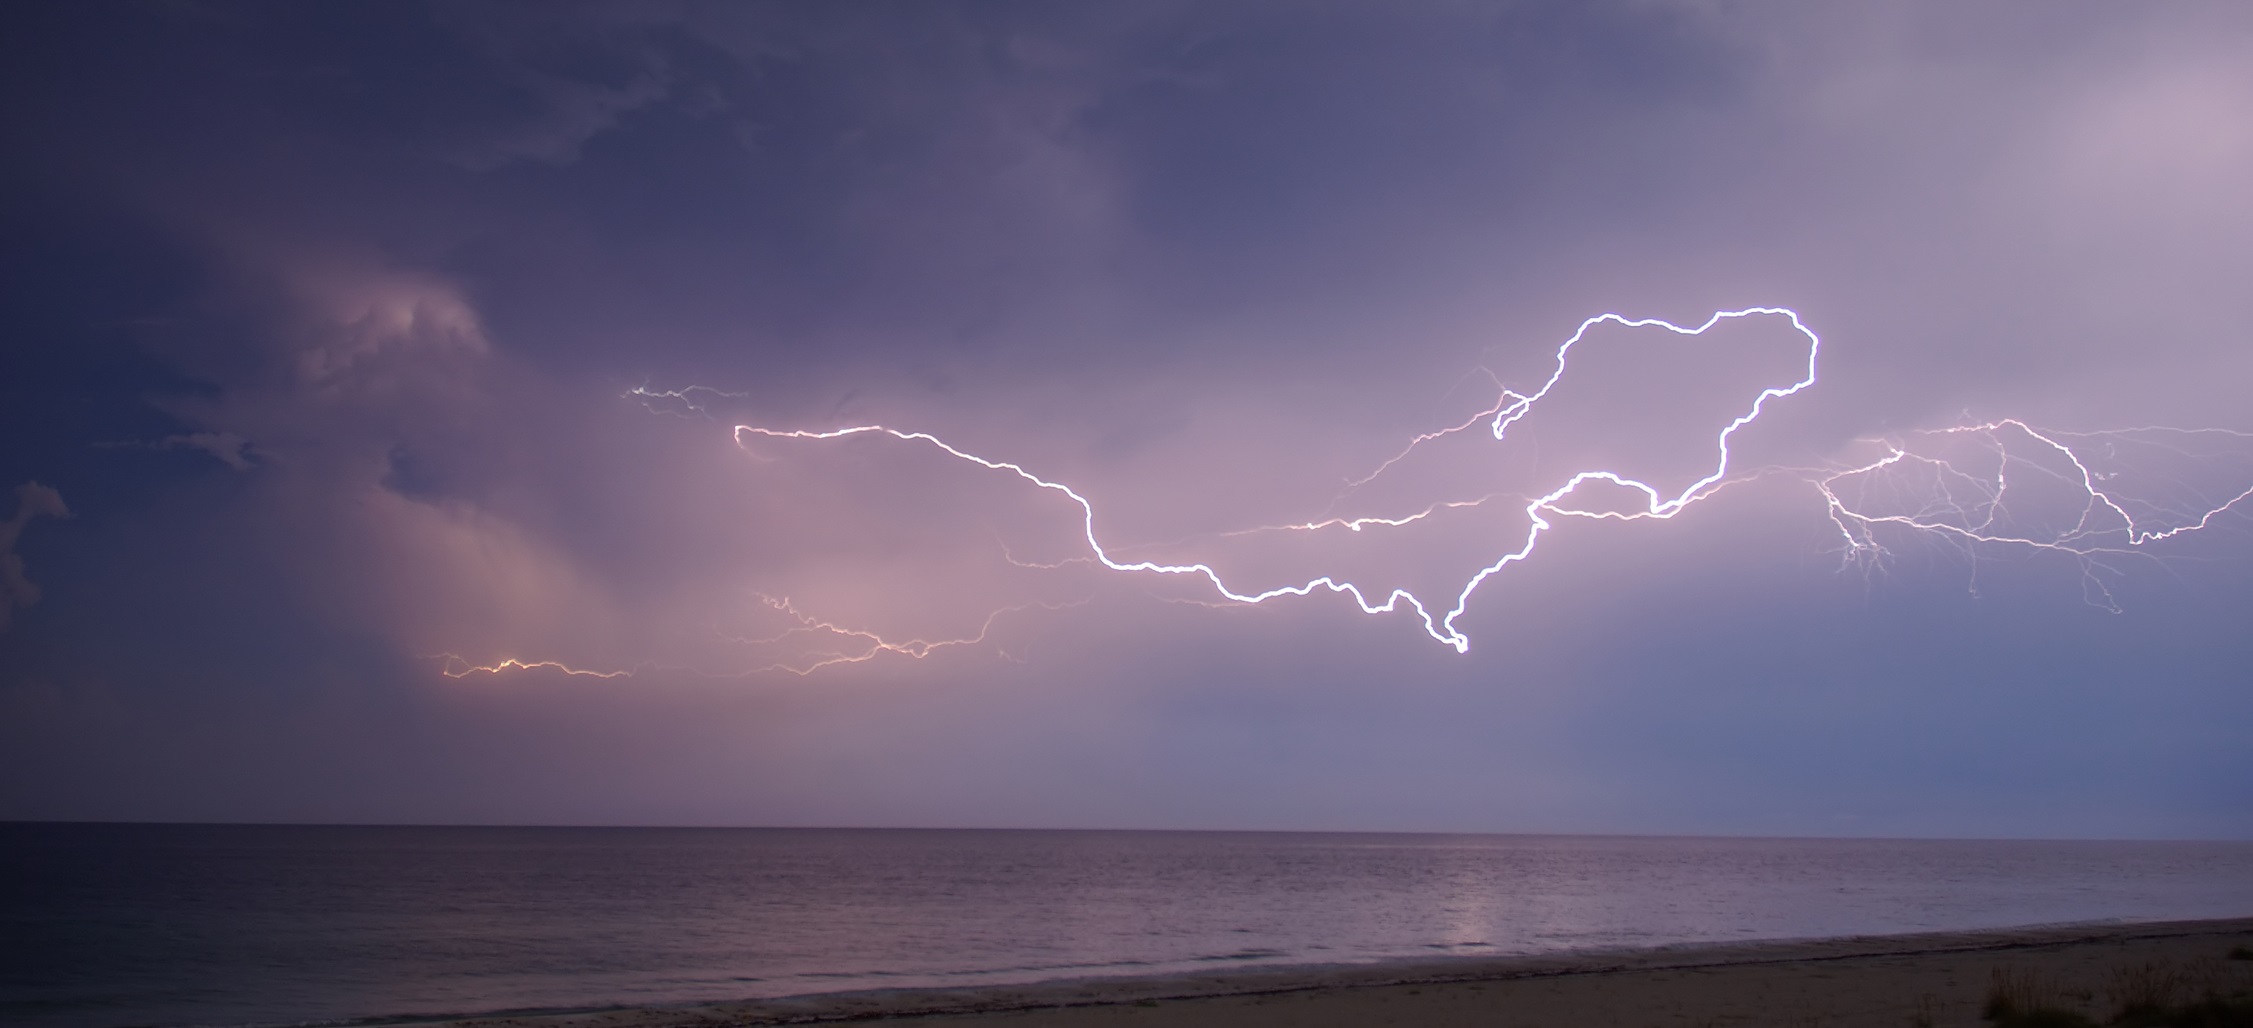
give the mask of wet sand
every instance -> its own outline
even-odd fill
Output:
[[[2234,947],[2253,947],[2253,918],[2227,920],[2063,927],[1665,948],[1506,958],[1477,958],[1183,976],[1101,979],[955,990],[907,990],[639,1009],[521,1014],[445,1021],[448,1028],[670,1028],[855,1022],[957,1028],[1153,1028],[1157,1026],[1273,1028],[1339,1026],[1623,1026],[1846,1028],[1981,1025],[1979,1013],[1997,970],[2034,982],[2057,1003],[2104,1017],[2111,1009],[2107,993],[2122,970],[2156,963],[2229,988],[2253,988],[2253,961],[2227,958]]]

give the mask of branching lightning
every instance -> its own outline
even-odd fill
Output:
[[[2253,498],[2253,486],[2213,503],[2212,499],[2164,509],[2130,501],[2103,484],[2112,476],[2095,470],[2082,448],[2169,436],[2253,438],[2251,434],[2222,429],[2187,430],[2155,427],[2080,433],[2040,430],[2018,419],[2008,418],[1923,431],[1901,440],[1863,440],[1885,452],[1865,464],[1804,476],[1819,492],[1851,560],[1872,563],[1887,556],[1876,532],[1888,526],[1974,548],[2010,548],[2066,555],[2081,563],[2092,602],[2117,612],[2120,608],[2098,572],[2116,570],[2112,558],[2148,556],[2149,545],[2208,528]],[[2074,498],[2070,512],[2053,527],[2014,526],[2008,500],[2026,477],[2064,486]],[[1880,513],[1841,494],[1885,474],[1899,477],[1912,472],[1929,484],[1917,509]],[[1991,464],[1991,469],[1967,468],[1959,460],[1916,452],[1908,448],[1923,441],[1971,440]]]
[[[789,598],[759,597],[762,603],[796,622],[782,633],[762,638],[729,638],[731,642],[754,646],[770,646],[798,636],[809,635],[853,641],[852,649],[821,652],[793,661],[779,661],[726,674],[728,678],[779,672],[803,677],[828,666],[865,662],[890,653],[920,660],[940,650],[985,644],[1002,616],[1032,609],[1059,610],[1083,603],[1023,603],[1000,608],[987,615],[974,635],[933,640],[918,638],[894,642],[866,629],[850,627],[801,612]]]
[[[1659,327],[1679,335],[1698,336],[1724,321],[1755,316],[1783,317],[1808,341],[1806,375],[1790,385],[1761,390],[1748,411],[1720,430],[1716,438],[1717,460],[1713,471],[1671,497],[1649,484],[1611,471],[1589,470],[1574,474],[1555,490],[1531,500],[1524,508],[1531,526],[1521,543],[1469,577],[1443,615],[1408,589],[1395,588],[1376,602],[1362,585],[1330,575],[1256,591],[1234,589],[1211,564],[1118,560],[1098,537],[1094,503],[1070,486],[1034,474],[1018,464],[968,453],[933,435],[873,424],[823,431],[774,429],[740,424],[733,429],[739,446],[746,437],[822,441],[872,434],[933,446],[953,458],[1017,477],[1037,487],[1064,495],[1080,508],[1083,539],[1096,560],[1111,571],[1201,577],[1224,599],[1252,605],[1285,596],[1308,596],[1320,590],[1347,596],[1367,615],[1410,609],[1432,638],[1461,652],[1468,652],[1471,639],[1454,625],[1481,584],[1496,573],[1531,556],[1542,534],[1554,526],[1544,515],[1615,517],[1566,507],[1561,503],[1588,482],[1602,481],[1632,489],[1646,497],[1646,508],[1625,518],[1672,518],[1730,473],[1730,440],[1735,433],[1758,418],[1768,403],[1814,385],[1820,341],[1792,309],[1760,307],[1716,313],[1694,329],[1658,319],[1629,319],[1611,312],[1588,319],[1556,349],[1554,370],[1540,389],[1528,395],[1506,390],[1495,408],[1454,428],[1418,436],[1399,454],[1359,481],[1368,483],[1421,444],[1487,421],[1497,442],[1564,378],[1570,353],[1594,327],[1611,322],[1628,328]],[[1430,510],[1406,517],[1343,519],[1285,527],[1318,528],[1333,522],[1358,531],[1373,524],[1396,528],[1422,519]]]
[[[893,640],[864,628],[851,627],[806,613],[787,597],[758,596],[759,605],[788,619],[789,627],[767,636],[747,636],[714,627],[712,633],[726,644],[763,654],[802,640],[810,644],[786,657],[771,658],[755,657],[752,663],[722,667],[652,662],[621,668],[600,669],[579,667],[560,661],[504,659],[480,665],[453,653],[433,654],[429,659],[440,661],[440,674],[456,679],[514,671],[551,670],[570,676],[602,679],[629,678],[645,672],[666,672],[718,679],[746,678],[771,674],[784,674],[803,677],[832,666],[867,662],[888,654],[920,660],[938,651],[986,645],[1003,616],[1037,609],[1055,611],[1078,606],[1087,601],[1018,603],[999,608],[986,615],[975,634],[954,637]],[[1015,659],[1007,650],[996,650],[1005,659]]]
[[[738,392],[729,392],[702,386],[693,386],[670,390],[654,390],[646,382],[627,391],[623,396],[635,399],[646,409],[654,413],[689,418],[709,418],[707,403],[712,400],[743,399],[750,394]]]
[[[1469,417],[1417,435],[1365,474],[1346,479],[1346,489],[1313,519],[1211,533],[1200,538],[1210,545],[1270,533],[1407,531],[1442,514],[1505,501],[1519,506],[1527,526],[1470,566],[1446,600],[1429,600],[1408,589],[1371,587],[1335,572],[1277,585],[1251,586],[1232,580],[1209,561],[1137,560],[1121,555],[1128,546],[1103,538],[1097,504],[1082,490],[1013,462],[971,452],[930,433],[871,423],[830,429],[792,429],[736,424],[731,435],[738,448],[759,461],[774,459],[753,449],[753,442],[820,443],[865,436],[912,444],[1061,497],[1075,506],[1082,554],[1049,561],[1022,560],[1002,541],[1002,558],[1012,566],[1039,570],[1084,565],[1122,574],[1168,576],[1200,582],[1211,598],[1168,598],[1201,606],[1242,606],[1323,593],[1345,596],[1363,614],[1411,612],[1432,639],[1462,654],[1472,640],[1458,623],[1483,583],[1533,556],[1545,535],[1565,519],[1626,522],[1670,519],[1728,487],[1763,479],[1796,480],[1813,489],[1840,541],[1846,565],[1874,569],[1891,559],[1888,537],[1925,539],[1954,546],[1976,559],[1988,547],[2064,555],[2080,564],[2094,604],[2119,610],[2103,578],[2121,559],[2152,556],[2150,546],[2210,527],[2253,506],[2253,484],[2208,494],[2192,490],[2165,504],[2132,497],[2113,483],[2120,473],[2100,466],[2124,448],[2149,447],[2195,461],[2211,456],[2191,448],[2194,440],[2243,444],[2253,433],[2149,427],[2105,432],[2046,431],[2009,417],[1856,442],[1865,455],[1815,467],[1737,467],[1731,443],[1774,404],[1815,386],[1822,341],[1794,310],[1778,306],[1717,312],[1695,327],[1610,313],[1587,319],[1554,349],[1552,370],[1537,390],[1514,391],[1492,374],[1497,399]],[[1402,513],[1331,514],[1427,445],[1483,427],[1499,444],[1564,382],[1574,352],[1599,325],[1657,329],[1683,337],[1700,337],[1720,324],[1753,318],[1781,320],[1804,342],[1804,370],[1794,381],[1762,388],[1713,434],[1710,461],[1688,485],[1669,489],[1606,467],[1579,468],[1538,496],[1500,491],[1421,504]],[[671,665],[700,675],[810,674],[823,668],[891,655],[912,659],[988,641],[998,619],[1012,612],[1077,604],[1022,604],[993,610],[973,636],[898,640],[805,613],[789,600],[760,596],[763,606],[788,620],[781,632],[759,637],[724,635],[729,643],[760,650],[797,646],[793,655],[723,672]],[[643,385],[625,394],[656,413],[708,420],[712,403],[743,396],[701,386],[659,391]],[[588,670],[546,660],[506,660],[481,665],[447,654],[443,671],[452,677],[541,668],[606,679],[637,670]],[[1590,486],[1604,487],[1602,503],[1581,498]]]

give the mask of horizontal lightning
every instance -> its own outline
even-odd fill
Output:
[[[1875,451],[1871,459],[1814,467],[1735,467],[1731,441],[1778,401],[1815,385],[1822,341],[1791,308],[1753,307],[1717,312],[1696,326],[1608,313],[1587,319],[1555,348],[1553,370],[1537,390],[1520,393],[1495,380],[1495,402],[1460,422],[1413,436],[1398,452],[1347,484],[1331,510],[1428,444],[1481,427],[1499,443],[1564,381],[1573,351],[1600,325],[1659,329],[1692,338],[1739,318],[1781,319],[1805,342],[1805,371],[1796,381],[1760,390],[1741,413],[1714,432],[1711,468],[1684,488],[1670,491],[1610,469],[1581,469],[1541,496],[1516,495],[1529,524],[1524,534],[1466,577],[1444,610],[1404,587],[1381,594],[1334,573],[1265,589],[1232,583],[1211,564],[1128,559],[1099,535],[1097,506],[1080,490],[1015,463],[970,452],[932,434],[875,424],[820,430],[735,425],[731,438],[750,457],[769,460],[747,445],[754,440],[818,442],[870,435],[914,444],[1061,496],[1076,505],[1087,554],[1042,563],[1021,560],[1002,543],[1002,557],[1010,566],[1049,569],[1082,563],[1114,572],[1186,577],[1210,586],[1214,599],[1175,598],[1169,602],[1236,607],[1325,592],[1345,596],[1365,615],[1411,611],[1431,638],[1463,654],[1472,641],[1458,623],[1481,584],[1533,555],[1545,534],[1564,518],[1610,521],[1666,520],[1728,487],[1763,479],[1794,479],[1812,488],[1841,540],[1848,565],[1879,566],[1889,558],[1881,531],[1945,541],[1972,551],[1991,546],[2061,554],[2081,562],[2093,603],[2119,610],[2099,574],[2125,555],[2147,556],[2150,545],[2202,530],[2253,504],[2253,483],[2216,503],[2148,507],[2119,493],[2086,454],[2092,447],[2159,446],[2197,460],[2187,441],[2206,436],[2253,441],[2253,432],[2149,427],[2102,432],[2051,432],[2008,417],[1857,442]],[[893,656],[919,660],[941,651],[986,643],[1003,616],[1036,608],[1055,610],[1087,602],[1022,604],[993,610],[971,636],[898,640],[804,612],[788,599],[759,596],[761,603],[790,621],[779,633],[756,639],[722,635],[731,644],[760,648],[802,647],[796,655],[726,672],[670,664],[597,671],[550,660],[508,659],[485,665],[441,654],[449,678],[543,668],[581,677],[617,678],[651,667],[723,678],[775,673],[808,675],[827,667]],[[1214,533],[1205,539],[1232,539],[1262,533],[1403,530],[1441,514],[1504,500],[1504,493],[1438,502],[1400,515],[1320,516],[1307,521]],[[2080,499],[2059,527],[2038,530],[2014,517],[2013,500],[2036,474]],[[659,391],[644,384],[625,393],[655,413],[700,419],[712,417],[708,405],[745,396],[701,386]],[[1642,501],[1622,509],[1611,489],[1600,506],[1577,503],[1575,496],[1592,483],[1615,487]],[[1907,509],[1882,509],[1860,496],[1911,493]],[[1974,445],[1982,456],[1968,460],[1948,449],[1951,442]]]
[[[1540,389],[1530,395],[1504,390],[1502,401],[1489,411],[1457,427],[1416,437],[1402,452],[1359,481],[1367,483],[1423,443],[1487,421],[1494,439],[1503,440],[1509,428],[1527,415],[1565,377],[1570,352],[1596,327],[1610,322],[1627,328],[1658,327],[1683,336],[1699,336],[1725,321],[1756,316],[1784,317],[1807,342],[1807,374],[1792,385],[1761,390],[1748,411],[1720,430],[1716,438],[1717,459],[1712,472],[1670,497],[1649,484],[1610,471],[1596,470],[1578,472],[1551,493],[1532,499],[1525,507],[1531,526],[1521,544],[1469,577],[1445,614],[1435,616],[1430,605],[1407,589],[1393,589],[1377,602],[1358,583],[1324,575],[1302,583],[1249,592],[1232,587],[1210,564],[1119,560],[1097,535],[1095,507],[1087,497],[1063,483],[1040,477],[1018,464],[969,453],[933,435],[875,424],[828,430],[786,430],[739,424],[733,431],[739,447],[746,437],[820,441],[875,434],[932,446],[950,456],[992,471],[1006,472],[1037,487],[1063,494],[1081,509],[1082,535],[1096,560],[1111,571],[1201,577],[1221,596],[1238,603],[1256,604],[1284,596],[1308,596],[1320,590],[1346,595],[1366,614],[1392,613],[1404,606],[1415,613],[1429,636],[1461,653],[1469,651],[1470,638],[1455,625],[1480,584],[1509,565],[1529,558],[1551,523],[1544,515],[1596,516],[1558,505],[1587,482],[1603,481],[1635,490],[1646,498],[1646,508],[1634,517],[1671,518],[1730,473],[1730,438],[1757,419],[1770,401],[1788,396],[1814,384],[1820,339],[1793,310],[1777,307],[1758,307],[1715,313],[1699,326],[1686,327],[1660,319],[1631,319],[1611,312],[1587,319],[1555,351],[1555,369]],[[1425,515],[1396,519],[1347,519],[1336,522],[1357,531],[1371,524],[1406,525]],[[1322,528],[1321,522],[1292,527]]]
[[[574,667],[563,662],[552,660],[523,660],[508,658],[488,664],[478,664],[454,653],[441,653],[427,658],[441,661],[440,672],[448,678],[463,679],[475,674],[497,675],[512,670],[553,670],[572,676],[608,679],[631,676],[632,669],[604,670]]]
[[[729,673],[726,677],[739,677],[780,672],[802,677],[834,665],[867,662],[889,653],[919,660],[941,650],[979,645],[987,641],[998,621],[1005,615],[1035,609],[1055,611],[1082,605],[1086,600],[1063,603],[1036,602],[1006,606],[987,614],[975,635],[932,640],[919,638],[894,643],[869,630],[851,627],[803,613],[787,598],[759,597],[763,603],[797,622],[780,634],[762,639],[736,639],[732,641],[753,645],[772,645],[803,634],[825,635],[858,641],[858,652],[825,652],[794,662],[780,661],[759,667]]]
[[[551,670],[571,676],[605,679],[628,678],[646,672],[669,672],[718,679],[744,678],[779,673],[803,677],[835,665],[864,663],[890,654],[919,660],[943,650],[981,645],[990,639],[998,622],[1006,615],[1037,609],[1055,611],[1082,605],[1089,601],[1020,603],[1002,607],[988,614],[973,635],[931,639],[919,637],[896,642],[868,629],[851,627],[805,613],[792,600],[762,595],[757,597],[762,605],[792,620],[792,626],[768,637],[746,637],[718,632],[725,643],[750,647],[772,647],[804,637],[850,640],[851,646],[840,649],[814,649],[791,658],[731,669],[654,662],[623,668],[599,669],[579,667],[560,661],[507,658],[483,665],[452,653],[433,654],[429,659],[440,661],[440,674],[456,679],[514,671]]]
[[[691,386],[680,389],[656,390],[645,383],[628,390],[623,396],[638,400],[650,412],[688,418],[708,418],[707,402],[719,400],[741,400],[749,397],[748,393],[724,391],[702,386]]]

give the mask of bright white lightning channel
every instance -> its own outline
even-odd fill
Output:
[[[1657,327],[1682,336],[1699,336],[1725,321],[1760,316],[1784,318],[1807,341],[1806,375],[1788,386],[1763,389],[1746,410],[1716,434],[1714,470],[1671,496],[1650,484],[1607,470],[1581,470],[1551,492],[1528,501],[1525,510],[1531,524],[1522,543],[1470,576],[1445,614],[1435,617],[1429,604],[1408,590],[1395,588],[1378,603],[1357,583],[1323,575],[1300,584],[1249,592],[1234,588],[1209,564],[1117,560],[1098,538],[1094,503],[1070,486],[1038,476],[1019,464],[968,453],[933,435],[873,424],[822,431],[774,429],[740,424],[733,430],[739,447],[747,435],[786,440],[829,440],[872,433],[930,445],[953,457],[995,471],[1008,472],[1040,488],[1061,493],[1081,507],[1084,538],[1095,560],[1112,571],[1203,577],[1223,598],[1252,605],[1284,596],[1307,596],[1319,590],[1348,595],[1364,614],[1391,613],[1405,605],[1415,613],[1430,637],[1464,654],[1472,640],[1455,625],[1480,585],[1509,565],[1530,558],[1543,534],[1554,525],[1545,515],[1625,520],[1672,518],[1725,480],[1731,471],[1730,442],[1734,434],[1757,419],[1770,401],[1789,396],[1815,384],[1820,340],[1794,310],[1778,307],[1755,307],[1716,313],[1694,328],[1658,319],[1633,319],[1611,312],[1586,319],[1555,351],[1555,368],[1541,388],[1529,395],[1504,390],[1503,401],[1485,415],[1451,429],[1416,437],[1406,450],[1360,481],[1371,480],[1420,444],[1487,420],[1493,437],[1498,441],[1564,378],[1570,353],[1594,327],[1608,323],[1628,328]],[[1590,512],[1563,506],[1559,503],[1593,480],[1628,488],[1644,496],[1643,510]],[[1365,525],[1400,526],[1421,517],[1355,520],[1348,527],[1358,530]]]

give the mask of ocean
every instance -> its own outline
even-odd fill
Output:
[[[132,1025],[283,1025],[371,1018],[624,1005],[1251,967],[2088,922],[2253,915],[2253,843],[1955,841],[1070,831],[245,826],[0,824],[0,1024],[68,1028]]]

